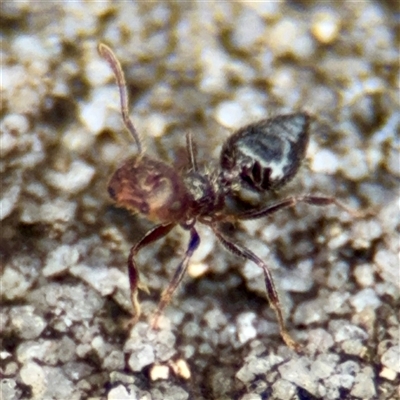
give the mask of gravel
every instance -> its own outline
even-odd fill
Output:
[[[190,3],[100,2],[66,2],[60,7],[44,2],[3,2],[2,7],[2,86],[0,130],[1,311],[0,396],[3,400],[48,399],[226,400],[299,399],[391,400],[400,397],[399,230],[400,139],[398,38],[395,27],[399,15],[392,2],[206,2]],[[176,228],[166,238],[141,250],[136,259],[146,291],[139,291],[143,314],[134,328],[129,326],[131,308],[126,263],[130,248],[151,226],[148,221],[112,206],[106,188],[109,177],[119,164],[136,151],[121,123],[117,88],[109,67],[96,52],[99,41],[114,49],[125,71],[131,102],[130,113],[148,154],[181,167],[185,165],[185,133],[191,131],[197,146],[199,164],[212,169],[225,139],[241,125],[276,114],[306,109],[313,117],[308,157],[295,180],[278,194],[272,192],[261,198],[246,192],[242,197],[253,205],[300,193],[318,193],[332,196],[362,213],[356,217],[337,207],[313,207],[302,204],[265,219],[224,226],[225,234],[252,249],[271,267],[291,335],[305,347],[301,354],[284,346],[273,310],[268,306],[262,273],[255,265],[226,253],[208,228],[199,228],[202,244],[155,332],[149,325],[159,299],[187,247],[188,233]]]

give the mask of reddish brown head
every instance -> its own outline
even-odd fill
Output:
[[[161,222],[177,222],[185,220],[192,201],[192,199],[184,185],[181,178],[173,168],[161,161],[155,160],[149,157],[140,155],[125,162],[114,174],[111,179],[108,187],[108,191],[110,195],[120,207],[124,207],[132,211],[141,213],[146,216],[149,220]]]

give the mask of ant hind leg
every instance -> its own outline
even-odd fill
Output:
[[[302,346],[295,341],[290,335],[286,327],[279,299],[271,273],[267,265],[257,256],[247,248],[234,243],[224,237],[215,225],[211,225],[212,228],[215,234],[224,247],[232,253],[239,256],[252,261],[263,270],[268,300],[271,306],[275,311],[278,321],[281,336],[288,347],[293,349],[298,352],[302,350]]]
[[[313,195],[302,195],[300,196],[294,196],[281,200],[276,203],[260,209],[255,210],[251,210],[241,213],[236,216],[236,219],[241,220],[249,220],[261,218],[270,215],[274,214],[282,209],[296,206],[296,204],[301,203],[306,203],[310,205],[323,207],[331,205],[335,205],[349,213],[352,217],[357,218],[364,216],[365,214],[351,208],[341,202],[334,197]]]

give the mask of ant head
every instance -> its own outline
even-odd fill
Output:
[[[167,164],[144,155],[145,156],[137,156],[127,161],[113,174],[108,187],[108,191],[111,197],[120,207],[124,207],[134,212],[138,212],[146,216],[147,219],[160,222],[174,222],[184,219],[185,214],[192,199],[182,181],[175,170]]]

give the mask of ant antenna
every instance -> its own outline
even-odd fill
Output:
[[[141,154],[143,150],[140,140],[139,135],[132,122],[128,114],[128,96],[126,88],[126,83],[123,70],[122,71],[121,65],[117,58],[111,49],[106,45],[102,43],[99,43],[98,50],[101,56],[105,59],[112,69],[116,79],[120,94],[121,112],[124,124],[127,130],[130,132],[134,139],[138,148],[138,152]]]

